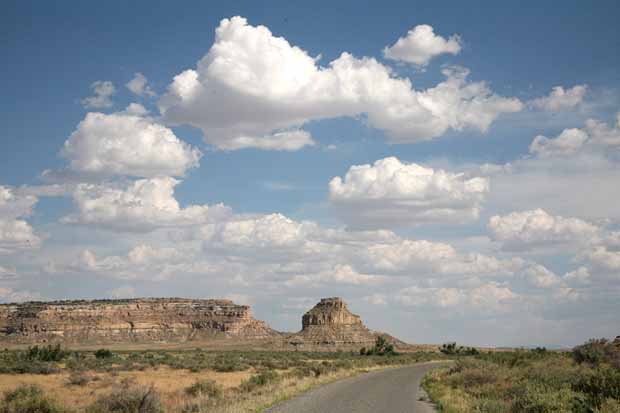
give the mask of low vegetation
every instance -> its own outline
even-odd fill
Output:
[[[360,350],[360,355],[373,356],[373,355],[380,356],[393,356],[397,354],[394,348],[393,344],[387,342],[383,336],[378,336],[376,340],[375,345],[371,348],[367,349],[363,347]]]
[[[64,411],[62,408],[46,396],[41,388],[33,385],[24,385],[5,393],[0,406],[0,413],[60,413]]]
[[[480,351],[473,347],[469,347],[457,346],[456,342],[447,343],[443,344],[440,350],[443,354],[450,355],[478,355]]]
[[[438,352],[424,352],[397,354],[389,343],[381,337],[372,348],[361,352],[245,351],[169,350],[127,351],[101,349],[94,351],[73,351],[56,346],[34,347],[23,350],[0,350],[0,396],[0,413],[113,413],[202,413],[260,411],[261,409],[319,384],[374,369],[396,366],[446,357]]]
[[[550,412],[609,413],[620,413],[620,371],[618,363],[620,356],[620,341],[590,340],[570,352],[547,351],[544,347],[528,350],[489,352],[467,355],[467,351],[458,351],[456,344],[442,347],[442,351],[447,354],[458,354],[457,361],[450,366],[432,371],[424,378],[423,386],[442,412],[456,413],[465,412],[506,412],[545,413]]]

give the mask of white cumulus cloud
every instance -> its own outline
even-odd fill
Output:
[[[414,163],[406,164],[393,156],[376,161],[373,165],[355,165],[350,167],[344,178],[334,177],[329,184],[329,198],[341,218],[350,225],[356,227],[411,226],[427,223],[460,223],[477,219],[482,204],[489,191],[489,182],[487,178],[481,177],[468,178],[463,174],[453,173],[438,169],[427,168]]]
[[[29,223],[21,218],[29,216],[32,212],[32,208],[36,204],[38,200],[34,195],[22,194],[10,187],[0,185],[0,254],[6,254],[28,249],[39,248],[41,241],[40,236],[36,235],[33,229]]]
[[[453,35],[446,39],[443,37],[435,34],[432,26],[424,24],[419,25],[408,31],[407,35],[398,39],[394,45],[384,48],[383,53],[385,57],[392,60],[408,62],[421,66],[427,65],[433,57],[441,54],[448,53],[454,55],[458,54],[461,50],[461,41],[459,35]]]
[[[149,179],[141,179],[130,183],[125,187],[114,185],[79,184],[73,194],[74,203],[78,211],[64,218],[62,222],[95,225],[118,231],[148,231],[163,227],[180,226],[202,224],[225,217],[230,213],[229,209],[221,204],[212,206],[202,205],[192,205],[182,208],[174,197],[174,188],[180,181],[170,177],[161,177]]]
[[[528,102],[530,106],[538,109],[555,112],[574,108],[582,102],[588,90],[588,85],[577,85],[569,89],[565,89],[561,86],[553,87],[549,95],[541,98],[534,99]]]
[[[494,239],[502,242],[505,248],[514,248],[519,249],[530,248],[547,244],[553,244],[570,242],[586,244],[601,230],[598,226],[577,218],[552,215],[542,209],[514,212],[501,216],[497,215],[490,218],[488,226]]]
[[[173,176],[183,176],[189,168],[197,167],[202,153],[176,137],[172,130],[157,123],[151,119],[137,115],[133,111],[108,114],[94,112],[88,113],[65,143],[61,154],[70,161],[70,170],[79,173],[93,175],[125,175],[143,177],[152,177],[164,175]]]
[[[242,16],[222,20],[217,30],[215,42],[205,57],[199,61],[195,70],[189,69],[176,76],[159,102],[159,107],[165,120],[178,124],[189,124],[202,129],[205,141],[223,149],[238,149],[251,146],[266,149],[298,149],[313,142],[307,137],[300,139],[299,134],[289,134],[309,121],[336,117],[366,115],[369,125],[386,131],[390,142],[409,143],[440,136],[449,129],[459,130],[470,127],[485,131],[501,113],[521,111],[523,104],[516,98],[506,98],[493,94],[485,82],[467,82],[468,71],[464,69],[446,69],[444,73],[447,79],[433,88],[420,91],[414,89],[409,79],[395,77],[390,68],[369,57],[357,58],[345,52],[325,67],[319,66],[317,60],[282,37],[275,37],[266,26],[250,26]],[[294,140],[294,145],[287,144],[284,138]]]

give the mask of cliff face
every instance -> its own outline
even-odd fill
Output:
[[[363,326],[361,319],[358,315],[352,314],[348,309],[346,303],[341,299],[336,297],[334,298],[324,298],[314,307],[303,315],[302,320],[302,330],[306,330],[312,326],[329,326],[333,325],[350,326]]]
[[[146,299],[38,302],[16,304],[0,305],[0,342],[31,343],[58,339],[69,342],[83,343],[92,342],[157,341],[181,341],[204,338],[231,337],[243,339],[261,339],[277,337],[279,334],[267,326],[264,322],[254,319],[248,306],[235,304],[229,300],[204,300],[165,298]]]
[[[336,346],[359,345],[372,345],[375,341],[376,335],[365,327],[359,316],[354,314],[349,311],[345,302],[339,298],[324,298],[316,306],[303,315],[302,322],[302,331],[289,337],[289,343],[299,346]]]

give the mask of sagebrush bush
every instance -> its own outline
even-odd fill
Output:
[[[89,374],[85,372],[79,371],[73,371],[69,376],[67,380],[67,384],[69,385],[80,386],[84,386],[93,380],[93,377]]]
[[[456,342],[452,342],[448,343],[441,344],[440,352],[447,355],[462,355],[467,356],[476,355],[480,354],[479,350],[473,347],[469,347],[457,346]]]
[[[193,384],[185,389],[185,393],[189,395],[194,397],[199,396],[207,396],[210,398],[220,398],[223,393],[223,388],[214,381],[212,380],[201,380],[203,381],[198,381]]]
[[[609,367],[602,367],[596,369],[581,376],[573,386],[573,390],[577,392],[583,393],[584,397],[583,401],[586,407],[591,409],[600,408],[607,399],[611,399],[620,400],[620,369]]]
[[[164,413],[159,394],[152,388],[132,387],[126,387],[115,391],[110,394],[102,396],[92,405],[86,410],[90,413]]]
[[[576,346],[573,350],[573,357],[578,364],[587,363],[596,366],[602,363],[607,363],[617,368],[620,368],[620,342],[616,341],[610,341],[604,338],[600,339],[592,339],[580,346]]]
[[[616,351],[620,343],[611,343],[606,340],[591,340],[583,345],[576,347],[572,353],[548,351],[542,347],[531,350],[522,350],[499,352],[486,352],[472,357],[460,358],[452,365],[429,374],[424,382],[429,393],[445,412],[511,412],[540,413],[563,412],[590,413],[613,412],[620,400],[620,369],[615,367]],[[452,342],[443,347],[450,353],[458,353],[458,346]]]
[[[24,385],[5,393],[0,408],[0,413],[61,413],[65,411],[54,402],[46,397],[43,391],[40,387],[32,385]]]
[[[373,356],[373,355],[384,356],[384,355],[389,356],[395,355],[397,354],[394,348],[393,344],[389,343],[384,336],[377,336],[374,347],[367,349],[363,346],[360,350],[360,355]]]
[[[53,362],[51,361],[57,362],[62,360],[70,354],[67,351],[63,350],[60,344],[53,345],[49,345],[40,347],[36,345],[28,348],[25,352],[24,357],[27,360],[32,361]]]
[[[533,383],[528,383],[518,387],[514,393],[514,398],[511,411],[515,413],[547,413],[568,412],[572,411],[574,395],[570,388],[553,388],[537,385]]]
[[[243,371],[248,369],[248,365],[241,362],[237,359],[229,358],[223,358],[215,361],[213,368],[216,372],[228,372]]]
[[[267,384],[274,383],[280,380],[280,377],[276,371],[266,370],[249,378],[249,379],[245,381],[239,386],[239,390],[247,393],[251,392],[260,387],[266,386]]]

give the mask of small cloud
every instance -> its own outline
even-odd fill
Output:
[[[528,105],[532,108],[547,111],[555,112],[572,109],[583,102],[585,96],[588,90],[588,85],[577,85],[569,89],[565,89],[561,86],[553,87],[549,95],[528,101]]]
[[[389,47],[384,48],[383,52],[385,57],[392,60],[405,62],[417,65],[422,67],[427,65],[433,57],[446,53],[454,55],[458,54],[461,50],[461,40],[458,35],[454,35],[446,39],[441,36],[435,34],[432,26],[423,24],[417,26],[408,32],[406,37],[399,38],[396,43]]]
[[[94,91],[94,96],[86,97],[81,101],[82,105],[86,108],[107,108],[113,105],[111,98],[116,92],[116,88],[111,81],[96,81],[91,84],[90,88]]]
[[[149,85],[146,77],[140,72],[136,72],[131,80],[127,84],[126,82],[126,87],[133,93],[139,96],[144,97],[154,97],[157,95],[152,89]]]

